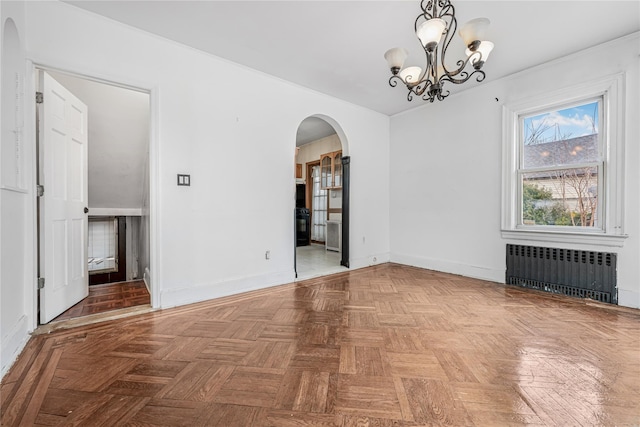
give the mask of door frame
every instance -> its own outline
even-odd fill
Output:
[[[24,128],[24,139],[28,149],[25,154],[29,153],[26,161],[29,165],[30,173],[34,188],[27,208],[31,213],[31,228],[29,249],[31,253],[31,262],[26,267],[26,277],[30,277],[32,285],[25,290],[26,305],[31,301],[31,309],[26,308],[31,317],[27,321],[32,331],[39,325],[38,312],[38,292],[36,284],[38,277],[38,256],[37,231],[38,223],[37,194],[34,187],[37,182],[37,163],[39,154],[36,148],[37,131],[36,126],[36,111],[35,94],[37,86],[38,70],[49,70],[67,74],[75,77],[149,94],[149,167],[148,171],[149,187],[149,270],[142,273],[151,295],[151,308],[160,308],[162,283],[159,271],[159,260],[161,256],[161,235],[159,225],[159,201],[160,197],[159,176],[159,92],[158,86],[151,86],[145,82],[128,80],[120,76],[106,74],[97,75],[94,70],[83,69],[75,65],[66,67],[32,59],[26,59],[26,76],[24,84],[25,104],[25,123],[31,123]]]

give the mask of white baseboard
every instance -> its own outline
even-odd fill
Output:
[[[23,315],[10,330],[9,333],[2,337],[0,355],[0,378],[3,378],[24,348],[30,337],[29,332],[27,316]]]
[[[351,258],[349,261],[350,269],[358,269],[375,265],[382,264],[390,262],[391,254],[387,252],[386,253],[376,254],[370,255],[366,257],[360,258]]]
[[[216,282],[187,287],[163,290],[160,297],[160,308],[164,309],[208,300],[260,289],[295,282],[295,274],[292,270],[284,272],[238,278],[232,278]]]
[[[151,274],[149,268],[145,268],[143,279],[144,282],[148,292],[151,293]]]
[[[640,292],[632,290],[620,289],[619,287],[618,292],[618,305],[631,308],[640,309]]]
[[[505,269],[494,269],[442,260],[401,254],[391,254],[391,262],[412,266],[453,274],[505,284]]]
[[[391,258],[391,262],[428,269],[436,271],[454,274],[484,280],[505,284],[505,270],[499,269],[492,269],[450,262],[446,261],[399,254],[392,254]],[[640,309],[640,292],[632,290],[618,289],[618,305],[630,308]]]

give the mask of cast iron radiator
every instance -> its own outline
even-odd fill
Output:
[[[508,284],[581,298],[587,298],[603,302],[617,304],[616,271],[617,254],[609,253],[519,245],[507,244],[506,267],[506,283]]]

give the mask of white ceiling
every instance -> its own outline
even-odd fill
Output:
[[[300,147],[301,146],[331,135],[335,134],[336,132],[332,125],[320,118],[314,117],[308,117],[301,122],[297,131],[296,140],[296,146]]]
[[[390,73],[382,54],[388,49],[399,45],[411,51],[406,65],[423,65],[424,56],[413,30],[414,20],[420,12],[419,0],[363,1],[152,1],[111,0],[83,1],[71,0],[67,2],[79,7],[317,91],[391,116],[424,103],[418,98],[410,103],[406,100],[406,90],[399,87],[391,88],[388,84]],[[616,1],[543,1],[511,0],[507,1],[453,0],[459,27],[470,19],[483,16],[492,20],[488,38],[497,45],[484,68],[488,82],[640,30],[640,2],[636,0]],[[457,35],[449,50],[451,56],[455,52],[462,56],[464,48]],[[483,83],[470,82],[449,88],[453,94]]]

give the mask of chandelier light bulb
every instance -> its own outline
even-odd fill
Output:
[[[441,39],[446,28],[446,21],[439,18],[433,18],[422,23],[417,29],[416,33],[422,44],[428,51],[433,51]]]
[[[459,35],[463,40],[464,44],[472,50],[476,50],[471,46],[477,45],[476,41],[477,42],[485,39],[485,36],[490,23],[490,21],[486,18],[477,18],[469,21],[463,25],[459,31]]]
[[[408,54],[407,50],[402,48],[392,48],[387,51],[384,56],[388,63],[389,67],[394,75],[398,73],[398,72],[403,66]]]
[[[494,47],[493,43],[489,41],[481,41],[475,51],[470,50],[472,49],[467,48],[465,52],[467,56],[471,56],[471,62],[475,69],[476,68],[482,67],[482,66],[489,56]]]
[[[399,77],[408,85],[415,85],[420,81],[420,77],[422,73],[422,69],[417,66],[412,66],[404,69],[399,73]]]

